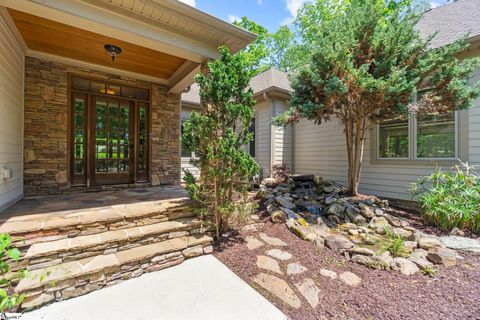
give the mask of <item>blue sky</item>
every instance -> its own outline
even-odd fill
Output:
[[[313,0],[179,0],[226,21],[231,22],[244,16],[266,27],[271,32],[276,31],[280,25],[291,22],[296,15],[297,10],[306,2]],[[443,3],[447,0],[430,0],[431,7],[435,7]]]
[[[305,1],[300,0],[179,0],[191,5],[194,4],[196,8],[213,15],[223,20],[231,22],[236,19],[246,16],[250,19],[266,27],[272,32],[277,30],[283,22],[287,22],[298,9]],[[287,8],[287,1],[290,9]]]

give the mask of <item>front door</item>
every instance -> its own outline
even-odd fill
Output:
[[[130,101],[101,96],[92,95],[91,109],[90,114],[92,118],[90,122],[90,153],[90,181],[91,185],[116,184],[124,184],[133,182],[134,174],[134,133],[134,103]]]
[[[110,184],[149,183],[149,138],[150,90],[146,88],[131,87],[126,85],[109,83],[80,77],[72,76],[70,92],[71,102],[70,132],[71,178],[72,185],[79,186],[87,186]]]

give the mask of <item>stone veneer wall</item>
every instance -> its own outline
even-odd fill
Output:
[[[68,162],[67,151],[67,114],[69,106],[68,97],[68,74],[71,73],[108,80],[120,81],[126,84],[134,86],[150,86],[152,91],[151,112],[151,145],[150,149],[151,157],[151,175],[150,180],[152,185],[169,184],[178,184],[180,180],[180,157],[179,150],[180,128],[179,124],[180,110],[180,95],[168,93],[166,88],[156,84],[68,65],[34,58],[26,57],[25,64],[25,108],[24,121],[25,125],[24,142],[24,192],[26,196],[40,194],[52,194],[61,193],[69,189],[70,185],[67,179]]]

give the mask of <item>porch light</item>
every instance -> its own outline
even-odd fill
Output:
[[[116,57],[122,52],[122,49],[119,47],[115,45],[111,44],[105,44],[104,47],[108,55],[110,55],[112,59],[112,62],[114,62]]]

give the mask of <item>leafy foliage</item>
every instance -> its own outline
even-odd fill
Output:
[[[18,249],[11,246],[12,242],[10,235],[1,232],[0,237],[0,275],[1,273],[0,282],[0,312],[8,311],[19,305],[24,299],[26,295],[19,295],[16,293],[12,293],[13,289],[11,285],[12,281],[15,281],[25,275],[25,271],[20,271],[14,274],[10,273],[11,268],[10,264],[12,260],[16,262],[20,257],[20,253]]]
[[[318,124],[333,118],[343,124],[347,151],[349,192],[355,196],[358,192],[365,135],[372,125],[385,119],[406,118],[409,112],[418,114],[427,113],[446,113],[452,110],[465,109],[480,95],[480,84],[469,86],[468,81],[473,70],[480,66],[480,59],[457,60],[456,55],[467,47],[466,41],[459,41],[451,45],[436,49],[428,49],[433,36],[424,40],[414,28],[420,17],[420,7],[414,6],[410,0],[362,0],[354,1],[318,0],[312,4],[307,4],[299,13],[296,23],[302,32],[302,49],[306,52],[307,62],[291,79],[293,91],[290,111],[276,119],[277,123],[286,124],[293,123],[301,118],[312,120]],[[415,90],[426,87],[432,89],[414,104],[410,103]]]
[[[456,166],[452,171],[435,170],[430,176],[420,178],[414,185],[411,190],[412,194],[416,196],[422,208],[422,218],[426,221],[447,230],[455,228],[468,228],[475,232],[480,232],[480,177],[472,171],[468,164]]]
[[[295,68],[299,59],[295,44],[295,35],[288,26],[284,25],[278,29],[275,33],[271,34],[271,40],[268,47],[268,61],[270,66],[282,71],[287,72]]]
[[[245,55],[248,67],[254,76],[271,68],[275,68],[282,71],[287,71],[291,70],[298,58],[294,45],[295,41],[295,36],[288,26],[281,26],[275,33],[271,33],[264,27],[245,17],[240,20],[234,22],[234,25],[251,32],[257,34],[256,40],[239,53]]]
[[[424,274],[432,278],[435,277],[438,272],[438,268],[437,268],[433,266],[431,267],[427,266],[422,270]]]
[[[386,251],[390,252],[391,256],[396,257],[403,257],[408,256],[408,254],[404,246],[404,241],[400,235],[396,235],[387,227],[385,227],[385,235],[386,233],[387,240],[386,244],[382,247],[381,251],[385,252]]]
[[[184,123],[184,131],[182,138],[185,147],[190,151],[195,152],[196,157],[192,160],[193,164],[201,170],[201,175],[198,181],[190,172],[186,172],[185,180],[191,197],[200,203],[200,211],[207,217],[213,217],[217,238],[228,229],[228,224],[231,218],[244,216],[254,209],[248,204],[246,191],[251,177],[258,172],[258,165],[244,148],[253,138],[252,133],[248,130],[254,116],[253,107],[255,103],[252,90],[248,88],[251,74],[247,67],[248,61],[244,55],[231,55],[227,48],[223,47],[220,50],[220,58],[208,64],[209,72],[205,75],[196,75],[196,81],[200,88],[201,106],[200,112],[192,112],[190,120]]]
[[[246,64],[248,69],[252,72],[252,76],[268,70],[270,66],[267,62],[267,58],[269,54],[268,48],[271,40],[271,35],[266,28],[249,19],[243,16],[242,19],[234,22],[233,24],[238,27],[256,34],[257,38],[250,44],[244,49],[241,52],[245,57]]]

